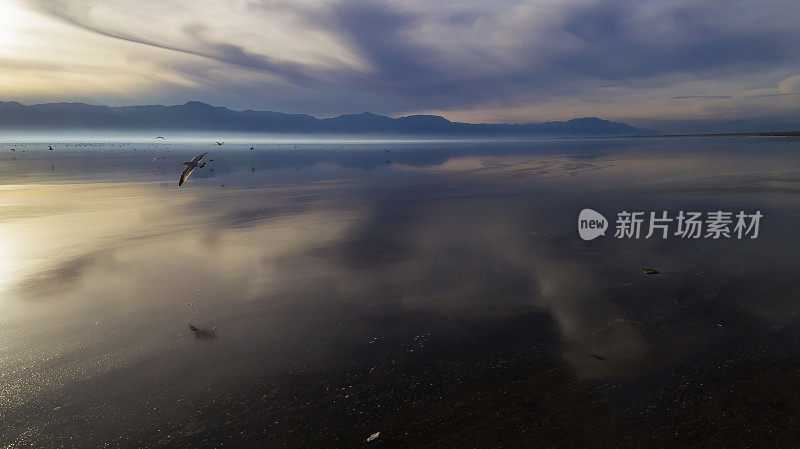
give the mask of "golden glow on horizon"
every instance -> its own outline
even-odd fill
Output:
[[[246,57],[305,65],[314,71],[323,67],[333,70],[338,67],[365,72],[370,68],[339,39],[324,30],[315,30],[277,13],[271,26],[259,26],[260,15],[242,16],[241,5],[236,10],[212,2],[214,23],[197,16],[191,11],[160,10],[169,5],[128,2],[74,4],[81,9],[75,14],[98,28],[125,36],[145,35],[140,39],[164,44],[165,48],[106,35],[61,20],[16,0],[0,0],[0,101],[14,100],[29,104],[56,101],[77,101],[106,104],[138,104],[164,102],[158,98],[186,88],[198,92],[220,90],[220,85],[257,85],[264,82],[287,83],[280,76],[260,69],[215,59],[213,50],[203,50],[204,40],[214,39],[241,47]],[[204,98],[191,94],[176,95],[176,101]],[[236,18],[246,21],[245,25],[234,25]]]
[[[108,96],[118,97],[123,102],[137,103],[142,92],[156,92],[164,86],[193,86],[198,84],[194,81],[180,77],[168,70],[152,71],[148,62],[169,51],[149,47],[99,35],[24,8],[16,1],[0,0],[0,25],[4,28],[0,33],[0,100],[14,100],[30,103],[57,101],[73,101],[104,102]]]

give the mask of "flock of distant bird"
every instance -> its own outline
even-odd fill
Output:
[[[199,163],[208,152],[205,152],[196,156],[190,161],[183,162],[186,167],[182,173],[178,183],[178,187],[182,186],[182,185],[191,174],[195,168],[204,168],[207,162]],[[218,146],[222,146],[225,142],[215,141]],[[390,154],[392,149],[385,149],[385,154]],[[158,159],[162,159],[165,157],[161,156],[153,159],[154,163]],[[213,162],[214,161],[213,156],[208,161]],[[250,147],[250,151],[254,151],[254,147]],[[251,167],[251,171],[255,171],[255,167]],[[388,159],[385,164],[391,164]],[[298,148],[298,145],[294,145],[294,148]],[[163,139],[160,135],[158,138]],[[209,171],[213,172],[213,168]]]
[[[206,166],[206,162],[201,162],[202,158],[209,153],[205,152],[195,156],[192,160],[183,162],[182,164],[186,166],[182,172],[178,182],[178,187],[182,186],[191,174],[196,168],[202,168]],[[152,162],[162,159],[165,159],[165,156],[158,156],[153,158]],[[226,142],[215,141],[217,146],[221,146]],[[165,136],[158,136],[154,138],[160,140],[165,140]],[[384,150],[387,155],[391,153],[391,149],[386,149]],[[54,151],[52,146],[48,145],[48,151]],[[11,147],[10,151],[16,154],[16,149]],[[213,162],[215,158],[211,157],[208,162]],[[294,145],[295,149],[299,148],[299,145]],[[250,151],[254,151],[254,147],[250,147]],[[51,171],[55,168],[51,163]],[[389,164],[391,163],[388,159],[385,164]],[[256,171],[253,166],[250,171]],[[209,172],[214,172],[213,167]]]

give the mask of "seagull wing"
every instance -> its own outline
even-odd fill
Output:
[[[181,177],[180,178],[178,186],[180,187],[186,180],[194,169],[194,165],[187,165],[187,166],[182,173]]]
[[[192,159],[192,162],[197,163],[207,154],[207,152],[196,156]]]

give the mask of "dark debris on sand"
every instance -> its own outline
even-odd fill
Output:
[[[188,326],[196,338],[205,340],[212,339],[217,337],[215,328],[206,329],[197,327],[191,324]]]

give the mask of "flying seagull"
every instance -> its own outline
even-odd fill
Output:
[[[178,187],[180,187],[186,180],[195,168],[200,168],[205,167],[206,163],[199,164],[199,161],[208,153],[204,153],[194,157],[191,161],[184,162],[183,164],[187,166],[182,173],[179,182]]]
[[[152,161],[154,162],[159,159],[163,159],[166,157],[162,156],[157,156],[159,157],[155,157]]]
[[[162,136],[157,136],[156,139],[163,139],[161,140],[166,139]]]
[[[661,274],[656,269],[645,267],[640,268],[643,270],[644,274],[649,275],[654,275]]]
[[[223,142],[215,141],[217,145],[218,145],[220,146],[224,144],[224,140]]]

